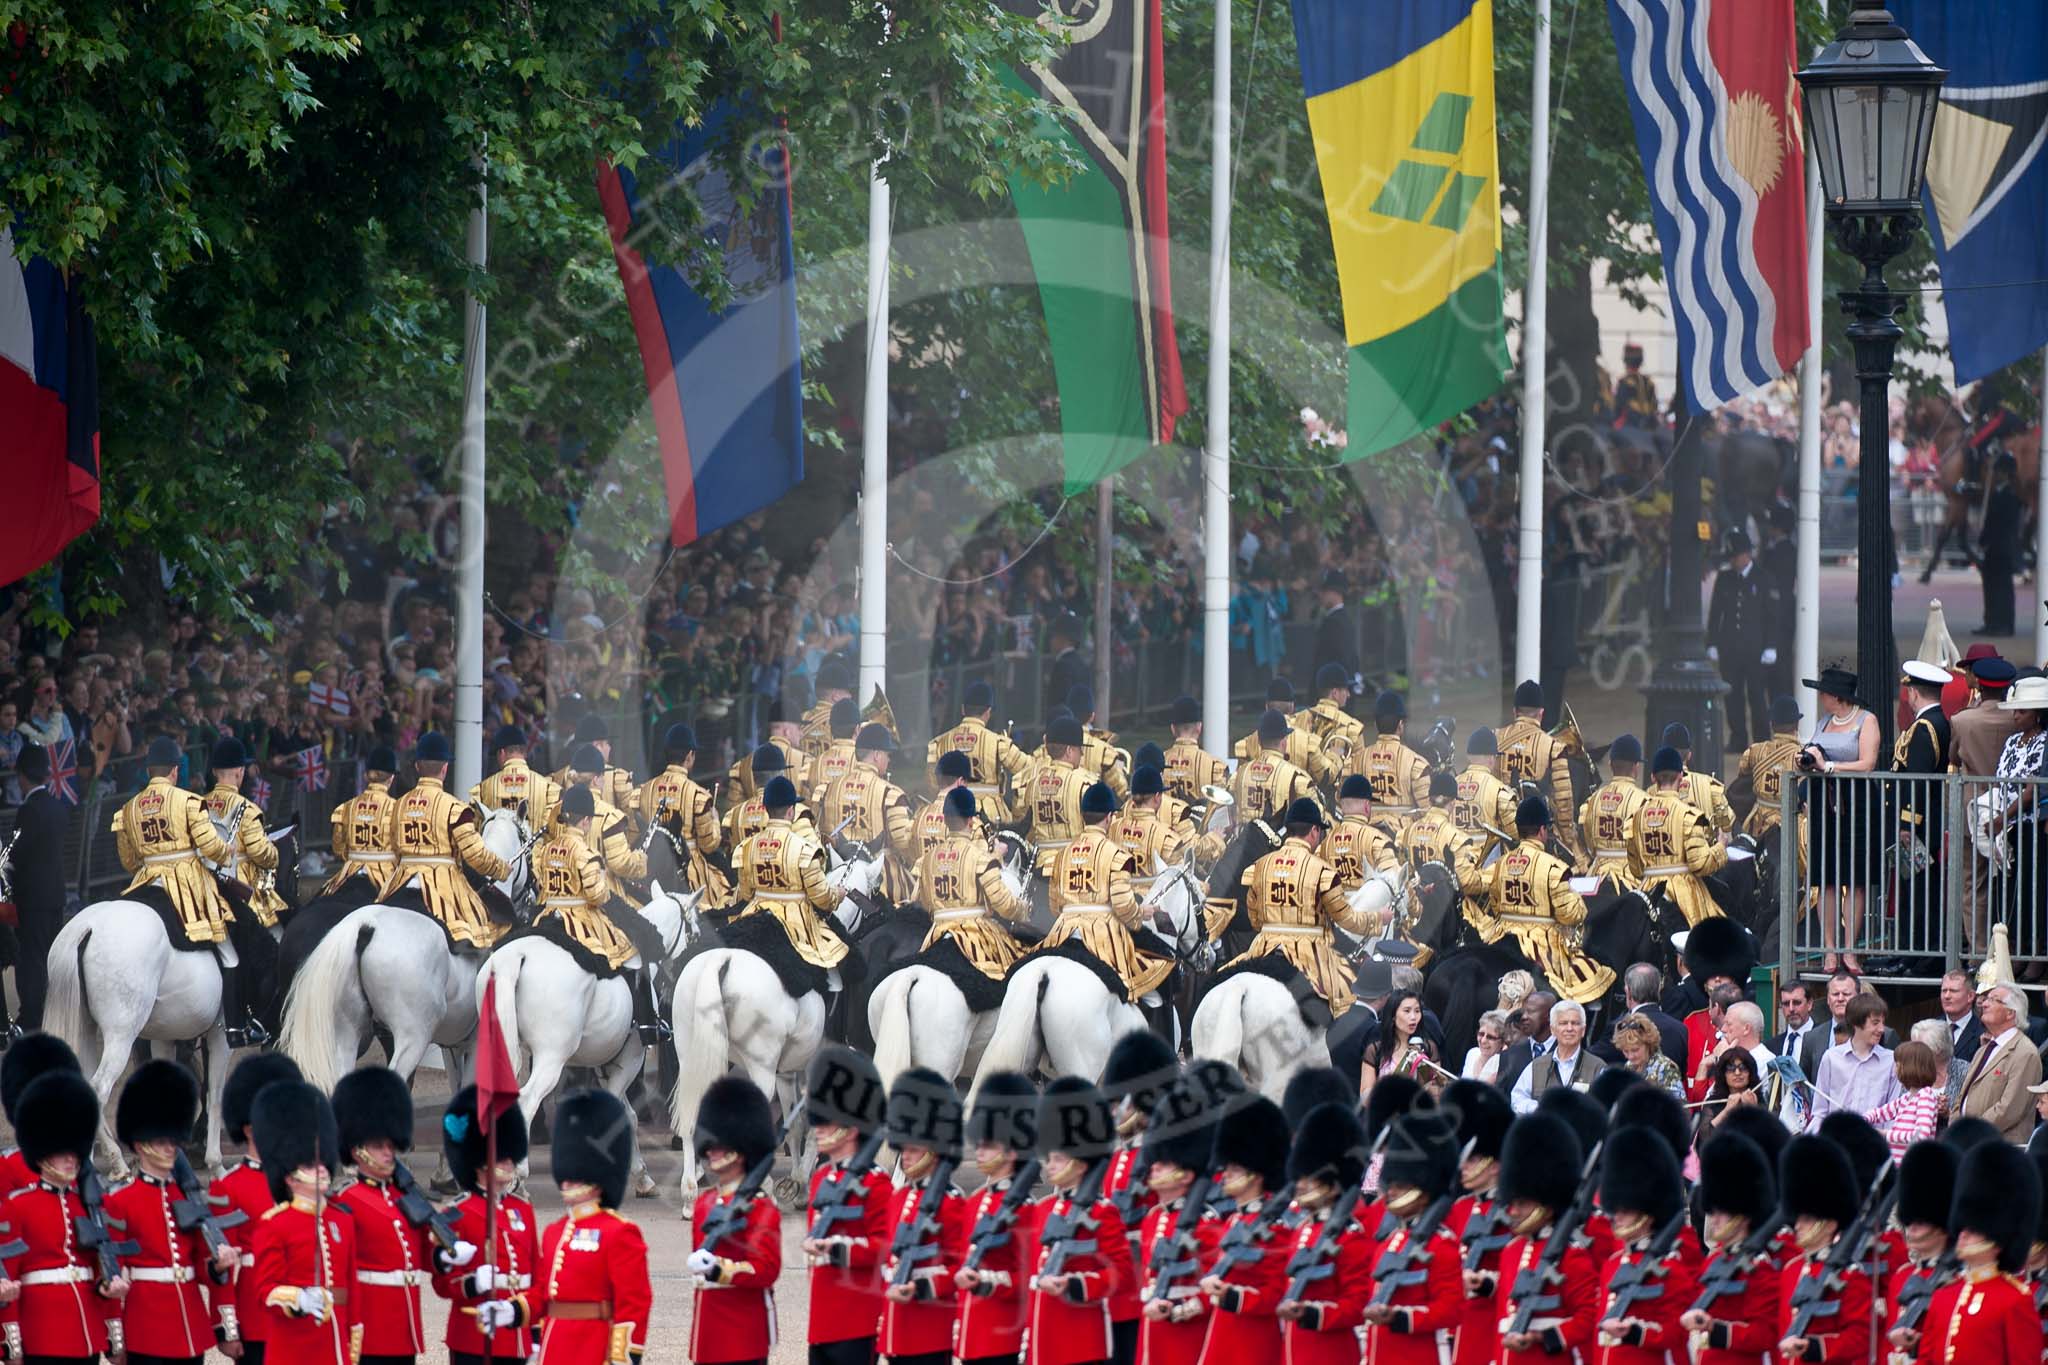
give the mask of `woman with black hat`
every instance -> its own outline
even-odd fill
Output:
[[[709,1174],[711,1184],[697,1197],[692,1216],[693,1251],[687,1266],[698,1282],[689,1355],[699,1365],[765,1361],[775,1338],[774,1284],[781,1270],[781,1214],[765,1191],[757,1191],[744,1211],[740,1228],[715,1242],[707,1242],[704,1228],[713,1210],[731,1204],[750,1170],[773,1153],[777,1139],[769,1101],[759,1088],[744,1076],[728,1075],[712,1083],[700,1103],[694,1141]],[[631,1155],[632,1121],[622,1102],[608,1096],[619,1111],[609,1137],[594,1127],[585,1143],[593,1162],[577,1188],[591,1217],[623,1196]],[[636,1313],[636,1340],[644,1344],[646,1312]],[[617,1159],[615,1182],[610,1164],[598,1176],[596,1158]],[[640,1285],[645,1283],[645,1243],[639,1242]],[[558,1120],[556,1166],[559,1179],[562,1171]],[[634,1226],[615,1215],[607,1215],[625,1228]],[[552,1248],[544,1241],[544,1260]]]
[[[1879,830],[1877,791],[1874,782],[1809,782],[1806,802],[1811,813],[1808,862],[1814,882],[1823,892],[1821,919],[1825,970],[1833,973],[1844,960],[1850,972],[1863,971],[1854,949],[1862,924],[1866,883],[1879,850],[1872,846]],[[1817,694],[1823,718],[1797,758],[1801,771],[1820,780],[1839,773],[1872,772],[1878,765],[1879,729],[1877,718],[1857,703],[1857,675],[1833,665],[1822,670],[1820,677],[1802,681]]]
[[[76,1231],[87,1213],[77,1186],[86,1173],[99,1119],[98,1101],[90,1085],[76,1072],[57,1070],[42,1075],[25,1089],[18,1104],[19,1138],[24,1159],[39,1181],[15,1193],[7,1202],[7,1221],[13,1238],[25,1244],[24,1250],[8,1259],[5,1279],[0,1279],[0,1297],[13,1300],[4,1317],[8,1351],[12,1358],[97,1359],[100,1352],[122,1350],[116,1306],[131,1287],[126,1275],[103,1278],[91,1254],[80,1248]]]
[[[434,1292],[451,1303],[444,1339],[452,1365],[485,1365],[487,1348],[476,1310],[485,1302],[525,1291],[532,1286],[539,1262],[538,1224],[531,1204],[514,1193],[520,1164],[527,1158],[529,1139],[526,1120],[516,1104],[497,1115],[495,1164],[490,1163],[490,1138],[478,1112],[476,1086],[468,1085],[451,1097],[441,1124],[443,1149],[450,1170],[462,1193],[449,1208],[459,1238],[481,1248],[477,1257],[465,1266],[438,1269],[433,1277]],[[532,1331],[522,1328],[497,1331],[488,1342],[488,1359],[524,1361],[532,1349]],[[492,1190],[498,1197],[493,1227],[489,1207]]]

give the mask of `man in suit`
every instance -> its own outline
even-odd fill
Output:
[[[1827,1017],[1817,1020],[1802,1042],[1799,1057],[1802,1073],[1810,1080],[1817,1076],[1821,1058],[1831,1046],[1847,1038],[1846,1012],[1848,1005],[1862,990],[1860,976],[1842,969],[1829,979],[1826,993]],[[1882,1047],[1895,1050],[1898,1044],[1897,1031],[1887,1026],[1881,1040]]]
[[[1563,999],[1550,1007],[1548,1014],[1552,1046],[1535,1057],[1510,1086],[1510,1104],[1517,1115],[1534,1112],[1543,1093],[1554,1086],[1564,1086],[1581,1091],[1588,1089],[1594,1076],[1607,1067],[1606,1062],[1583,1046],[1588,1022],[1583,1005]]]
[[[1323,613],[1316,630],[1314,666],[1318,673],[1327,663],[1341,666],[1348,683],[1358,672],[1357,627],[1346,600],[1348,589],[1347,579],[1340,570],[1332,568],[1325,572],[1318,595]]]
[[[1049,711],[1054,704],[1062,704],[1074,686],[1090,683],[1091,666],[1079,648],[1083,638],[1078,618],[1071,612],[1061,611],[1047,626],[1047,652],[1053,656],[1053,663],[1047,674],[1046,706]]]
[[[1778,651],[1766,642],[1768,603],[1760,574],[1756,572],[1748,535],[1738,527],[1728,532],[1724,544],[1726,562],[1715,578],[1710,604],[1707,631],[1710,658],[1716,660],[1730,689],[1726,704],[1731,751],[1738,753],[1748,747],[1752,719],[1757,737],[1769,736],[1769,671],[1778,661]]]
[[[1989,657],[1965,663],[1972,683],[1970,704],[1950,719],[1950,758],[1952,771],[1977,776],[1994,776],[2006,739],[2018,730],[2017,713],[2001,707],[2018,672],[2014,664],[1999,657]]]
[[[1661,1009],[1657,1003],[1662,989],[1662,973],[1651,963],[1635,963],[1624,972],[1623,983],[1627,1008],[1624,1015],[1640,1015],[1658,1030],[1661,1051],[1682,1071],[1686,1063],[1688,1035],[1684,1024]],[[1611,1065],[1621,1064],[1624,1059],[1612,1041],[1610,1028],[1607,1037],[1592,1045],[1592,1049]]]
[[[2025,1031],[2026,1003],[2017,986],[2000,984],[1982,993],[1977,1004],[1985,1038],[1966,1074],[1958,1101],[1961,1115],[1983,1119],[1999,1129],[2007,1142],[2025,1144],[2034,1126],[2034,1097],[2029,1088],[2042,1080],[2042,1056]]]
[[[1770,1046],[1776,1055],[1797,1058],[1801,1055],[1805,1040],[1814,1030],[1814,992],[1808,983],[1795,979],[1784,986],[1779,993],[1780,1019],[1784,1028],[1770,1038]]]
[[[1966,971],[1954,970],[1945,974],[1938,985],[1942,1021],[1949,1030],[1954,1057],[1967,1063],[1973,1060],[1985,1033],[1977,1008],[1978,998],[1974,982]]]
[[[64,843],[69,813],[46,786],[50,771],[49,752],[40,745],[27,744],[18,757],[17,770],[25,785],[33,784],[19,810],[16,823],[17,836],[11,851],[12,890],[18,917],[16,934],[20,952],[16,967],[18,1003],[15,1025],[24,1032],[40,1029],[47,984],[47,957],[51,944],[62,925],[65,906],[65,870]]]
[[[1549,1015],[1558,998],[1555,993],[1544,990],[1531,991],[1524,999],[1519,1010],[1524,1037],[1504,1049],[1494,1084],[1504,1091],[1511,1091],[1523,1071],[1527,1069],[1535,1058],[1548,1052],[1552,1045]]]

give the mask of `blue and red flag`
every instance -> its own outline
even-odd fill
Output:
[[[6,496],[0,499],[0,585],[15,582],[54,559],[67,544],[92,525],[100,513],[98,393],[94,330],[76,291],[48,260],[22,254],[8,226],[0,223],[0,468],[7,472]]]
[[[1691,411],[1704,412],[1751,392],[1792,369],[1807,345],[1805,165],[1793,0],[1609,0],[1610,19],[1650,193],[1678,343],[1678,376]]]
[[[755,182],[742,194],[714,153],[733,113],[722,101],[696,127],[687,128],[641,163],[640,175],[606,163],[599,167],[598,187],[641,356],[665,476],[672,542],[679,547],[756,512],[790,492],[803,479],[803,426],[787,149],[771,138],[748,160]],[[703,218],[690,239],[666,240],[649,210],[658,195],[694,192]],[[729,300],[717,308],[692,285],[686,267],[709,256],[722,260]]]
[[[46,784],[48,791],[62,804],[76,806],[81,800],[75,781],[78,775],[75,740],[63,740],[50,748],[50,772]]]

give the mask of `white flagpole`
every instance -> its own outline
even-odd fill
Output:
[[[1795,679],[1817,678],[1819,669],[1820,480],[1821,476],[1822,299],[1825,227],[1821,183],[1816,160],[1809,151],[1807,162],[1807,311],[1810,341],[1801,363],[1801,414],[1796,543],[1795,614]],[[1817,715],[1817,695],[1799,683],[1800,712],[1810,721]]]
[[[2035,566],[2032,612],[2035,621],[2034,644],[2035,664],[2048,659],[2048,609],[2043,600],[2048,597],[2048,567],[2048,514],[2048,498],[2037,488]],[[2043,471],[2048,471],[2048,408],[2044,408],[2041,418],[2041,463]],[[2043,386],[2044,404],[2048,404],[2048,350],[2043,351]],[[2048,490],[2048,479],[2040,487]]]
[[[1203,739],[1210,754],[1227,758],[1230,673],[1228,619],[1231,592],[1230,485],[1230,399],[1231,303],[1230,248],[1232,197],[1232,59],[1231,0],[1216,0],[1212,105],[1212,217],[1210,259],[1210,345],[1207,374],[1208,441],[1203,456],[1204,630],[1203,639]]]
[[[887,600],[886,593],[889,332],[890,294],[889,269],[891,225],[890,188],[877,162],[871,169],[870,185],[867,302],[868,338],[863,425],[863,469],[860,511],[859,600],[860,637],[858,702],[863,706],[886,681]]]
[[[456,595],[457,637],[453,748],[454,758],[452,791],[461,796],[483,777],[483,640],[486,467],[485,397],[487,309],[482,299],[470,291],[465,306],[465,379],[459,483],[459,552]],[[467,259],[473,271],[483,271],[488,253],[487,193],[481,158],[477,159],[477,203],[471,210],[467,235]]]
[[[1537,0],[1532,99],[1528,274],[1523,301],[1523,380],[1518,549],[1515,682],[1541,679],[1543,501],[1546,412],[1547,264],[1547,222],[1550,164],[1550,80],[1551,0]]]

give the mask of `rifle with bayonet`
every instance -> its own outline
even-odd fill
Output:
[[[1591,1212],[1598,1185],[1599,1162],[1605,1144],[1596,1144],[1582,1171],[1581,1183],[1571,1206],[1558,1217],[1537,1261],[1519,1272],[1510,1290],[1517,1308],[1502,1336],[1527,1334],[1537,1314],[1560,1308],[1562,1301],[1562,1258]]]
[[[1096,1250],[1097,1240],[1092,1234],[1099,1224],[1092,1211],[1099,1200],[1111,1159],[1105,1156],[1092,1166],[1068,1201],[1067,1212],[1048,1215],[1042,1229],[1041,1244],[1047,1248],[1047,1254],[1037,1273],[1043,1277],[1061,1276],[1068,1259]]]
[[[1219,1243],[1219,1255],[1211,1273],[1220,1278],[1226,1277],[1236,1265],[1258,1263],[1266,1253],[1268,1236],[1288,1211],[1292,1200],[1293,1182],[1289,1181],[1278,1190],[1267,1195],[1253,1219],[1234,1221]]]
[[[1475,1213],[1465,1228],[1462,1239],[1465,1271],[1475,1273],[1482,1271],[1486,1256],[1503,1250],[1513,1240],[1506,1214],[1506,1201],[1497,1198],[1489,1201],[1485,1213]]]
[[[1701,1279],[1699,1294],[1692,1306],[1695,1311],[1708,1312],[1719,1299],[1741,1294],[1747,1287],[1749,1277],[1769,1255],[1778,1237],[1788,1221],[1781,1207],[1776,1210],[1741,1243],[1725,1252],[1708,1267]]]
[[[775,1155],[788,1135],[789,1126],[786,1122],[765,1155],[746,1172],[729,1200],[711,1209],[702,1223],[700,1247],[717,1255],[724,1242],[743,1232],[753,1204],[772,1174]]]
[[[459,1237],[455,1221],[448,1213],[436,1207],[421,1188],[402,1158],[395,1161],[391,1181],[399,1193],[397,1206],[401,1214],[413,1228],[426,1230],[443,1252],[453,1254]]]
[[[1941,1287],[1961,1270],[1960,1263],[1952,1253],[1946,1253],[1925,1270],[1915,1270],[1907,1276],[1892,1298],[1897,1312],[1892,1328],[1919,1331],[1931,1304],[1931,1300]]]
[[[1219,1190],[1219,1183],[1213,1176],[1205,1174],[1197,1178],[1187,1191],[1176,1219],[1172,1236],[1161,1236],[1155,1241],[1147,1268],[1153,1280],[1147,1296],[1149,1301],[1171,1303],[1175,1290],[1186,1288],[1199,1280],[1200,1262],[1196,1228],[1210,1210]]]
[[[1784,1334],[1785,1339],[1806,1337],[1814,1321],[1839,1313],[1847,1270],[1862,1263],[1866,1247],[1887,1219],[1898,1191],[1896,1181],[1887,1189],[1881,1189],[1888,1166],[1875,1173],[1861,1210],[1849,1228],[1842,1230],[1822,1267],[1822,1274],[1800,1277],[1790,1296],[1791,1326]]]
[[[892,1286],[909,1285],[920,1265],[940,1259],[940,1210],[960,1161],[957,1157],[942,1157],[937,1160],[917,1203],[912,1221],[897,1228],[890,1250],[894,1263],[889,1282]]]
[[[1369,1306],[1391,1306],[1394,1295],[1402,1288],[1427,1282],[1430,1255],[1428,1244],[1452,1209],[1454,1198],[1448,1192],[1431,1204],[1409,1230],[1407,1238],[1400,1248],[1381,1254],[1371,1273],[1377,1287]]]
[[[137,1255],[140,1246],[133,1240],[116,1241],[109,1229],[110,1224],[103,1208],[104,1192],[98,1174],[89,1162],[82,1162],[77,1191],[85,1211],[75,1222],[74,1236],[79,1250],[96,1255],[98,1266],[98,1282],[104,1284],[115,1280],[121,1273],[120,1257]]]
[[[1024,1162],[1012,1175],[1010,1185],[995,1209],[982,1216],[971,1231],[969,1249],[964,1261],[964,1268],[979,1271],[988,1256],[1007,1245],[1023,1209],[1029,1201],[1040,1170],[1039,1159],[1033,1158]],[[995,1287],[984,1280],[976,1285],[975,1293],[992,1294]]]
[[[1316,1282],[1333,1275],[1341,1239],[1352,1223],[1356,1208],[1364,1193],[1362,1184],[1352,1183],[1336,1199],[1322,1229],[1312,1244],[1295,1252],[1285,1268],[1290,1282],[1283,1301],[1308,1302],[1306,1296]]]
[[[1669,1262],[1685,1224],[1687,1211],[1682,1205],[1656,1233],[1640,1257],[1630,1263],[1618,1266],[1609,1282],[1609,1303],[1601,1317],[1607,1321],[1625,1321],[1634,1303],[1662,1298],[1665,1289],[1664,1280],[1671,1267]]]
[[[880,1150],[886,1141],[886,1133],[879,1127],[864,1139],[845,1167],[813,1206],[807,1238],[819,1240],[835,1235],[834,1231],[841,1222],[854,1223],[863,1217],[866,1209],[866,1175],[875,1168]]]
[[[172,1177],[182,1196],[172,1202],[172,1212],[175,1225],[182,1232],[198,1232],[212,1254],[216,1255],[230,1244],[224,1230],[248,1222],[247,1212],[237,1209],[225,1215],[213,1215],[207,1193],[181,1147],[175,1157]]]
[[[1134,1152],[1130,1169],[1123,1184],[1110,1199],[1124,1227],[1130,1244],[1133,1266],[1140,1264],[1141,1259],[1139,1254],[1141,1214],[1138,1204],[1148,1190],[1146,1179],[1150,1163],[1143,1153],[1142,1143]]]

